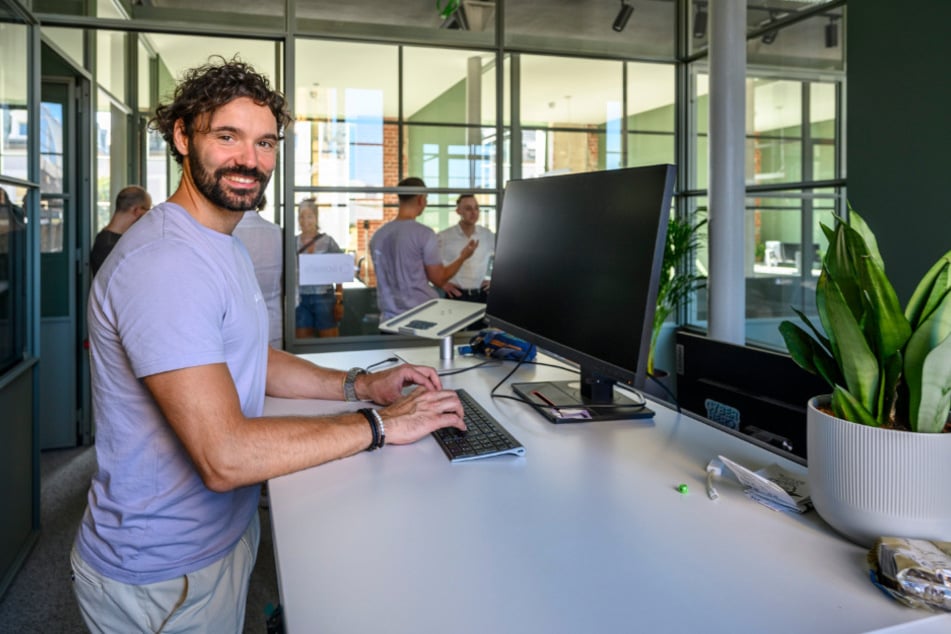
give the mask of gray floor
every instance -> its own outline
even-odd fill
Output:
[[[75,532],[84,509],[88,484],[95,467],[95,453],[93,447],[42,452],[41,457],[41,533],[36,545],[5,595],[0,600],[0,633],[81,633],[86,631],[73,596],[70,583],[69,554]],[[250,581],[244,633],[266,633],[265,613],[269,606],[279,603],[268,510],[261,510],[261,540],[257,562]]]

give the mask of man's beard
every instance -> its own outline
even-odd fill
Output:
[[[192,178],[198,190],[213,204],[230,211],[241,212],[257,209],[259,204],[265,196],[265,188],[270,178],[270,174],[266,174],[254,168],[239,166],[221,168],[210,174],[197,156],[189,155],[189,162]],[[226,191],[221,184],[222,177],[230,174],[250,177],[257,180],[259,184],[258,190],[250,189],[244,195]]]

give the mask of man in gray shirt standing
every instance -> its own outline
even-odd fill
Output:
[[[427,196],[423,193],[400,193],[399,198],[399,210],[396,218],[380,227],[370,240],[370,250],[377,278],[378,305],[381,312],[381,321],[387,320],[429,300],[439,297],[436,288],[441,288],[454,276],[465,261],[472,256],[478,246],[478,240],[470,240],[462,249],[457,258],[448,264],[443,264],[436,235],[433,229],[416,221],[427,205]],[[410,177],[398,182],[399,187],[425,188],[425,182],[417,177]]]

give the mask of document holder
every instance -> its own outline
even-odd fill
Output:
[[[485,316],[486,304],[445,299],[433,299],[403,313],[382,322],[379,327],[383,332],[412,335],[433,339],[442,339],[459,331]]]

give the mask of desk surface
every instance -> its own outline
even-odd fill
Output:
[[[409,446],[393,446],[272,480],[269,486],[275,557],[287,632],[363,633],[648,632],[926,632],[951,632],[951,615],[938,616],[901,606],[882,595],[867,579],[864,550],[837,536],[814,512],[799,516],[772,511],[748,499],[737,482],[726,475],[719,483],[720,499],[711,502],[704,493],[705,465],[718,453],[756,469],[774,462],[800,474],[804,468],[699,421],[654,404],[655,420],[552,425],[524,405],[487,395],[512,364],[443,377],[446,388],[465,388],[527,448],[524,458],[507,456],[451,465],[431,437]],[[333,412],[352,408],[350,403],[267,399],[266,414]],[[332,368],[368,365],[392,355],[384,350],[305,356]],[[440,363],[437,347],[398,350],[400,358],[445,370],[477,364],[468,357]],[[516,380],[569,378],[563,371],[540,366],[519,369]],[[690,486],[686,496],[676,490],[681,482]]]

